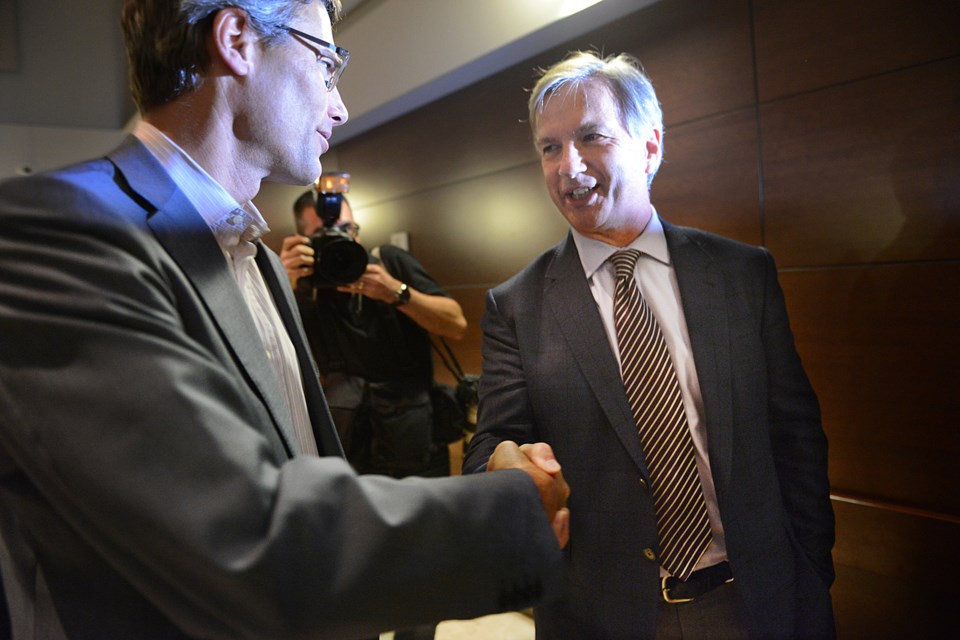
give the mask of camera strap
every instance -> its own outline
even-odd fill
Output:
[[[464,380],[464,373],[459,363],[450,347],[443,337],[436,336],[444,348],[444,352],[439,348],[434,341],[434,335],[429,336],[431,345],[439,356],[441,361],[459,383]]]

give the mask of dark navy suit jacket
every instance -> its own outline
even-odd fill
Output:
[[[773,260],[765,250],[663,222],[678,283],[703,399],[709,455],[736,591],[752,635],[757,638],[829,637],[834,629],[828,588],[834,577],[831,553],[835,530],[827,477],[827,448],[817,400],[797,354]],[[568,572],[565,599],[536,609],[538,639],[654,638],[659,592],[658,539],[648,473],[621,378],[574,243],[570,235],[513,278],[489,292],[482,327],[484,333],[479,425],[464,463],[465,472],[477,472],[500,440],[551,443],[571,489],[571,538],[566,552]]]

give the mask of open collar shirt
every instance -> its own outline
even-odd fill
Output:
[[[133,133],[159,161],[171,178],[197,210],[212,232],[237,282],[262,341],[266,355],[282,389],[302,451],[315,454],[317,450],[304,394],[300,369],[295,350],[262,275],[255,261],[260,237],[270,231],[263,217],[251,201],[241,205],[215,180],[180,147],[150,123],[140,121]]]

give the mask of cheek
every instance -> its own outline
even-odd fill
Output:
[[[541,167],[544,180],[548,186],[552,186],[556,184],[559,178],[559,173],[554,163],[547,161],[541,161]]]

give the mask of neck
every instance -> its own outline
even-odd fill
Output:
[[[144,116],[144,120],[160,130],[178,145],[233,197],[241,204],[251,200],[259,191],[262,176],[258,176],[252,167],[245,166],[229,120],[217,115],[229,112],[218,108],[206,97],[202,89],[155,108]]]
[[[598,229],[592,232],[583,233],[584,235],[591,238],[619,248],[626,247],[642,234],[649,225],[653,215],[653,210],[650,206],[646,211],[645,215],[630,219],[625,223],[610,227]]]

